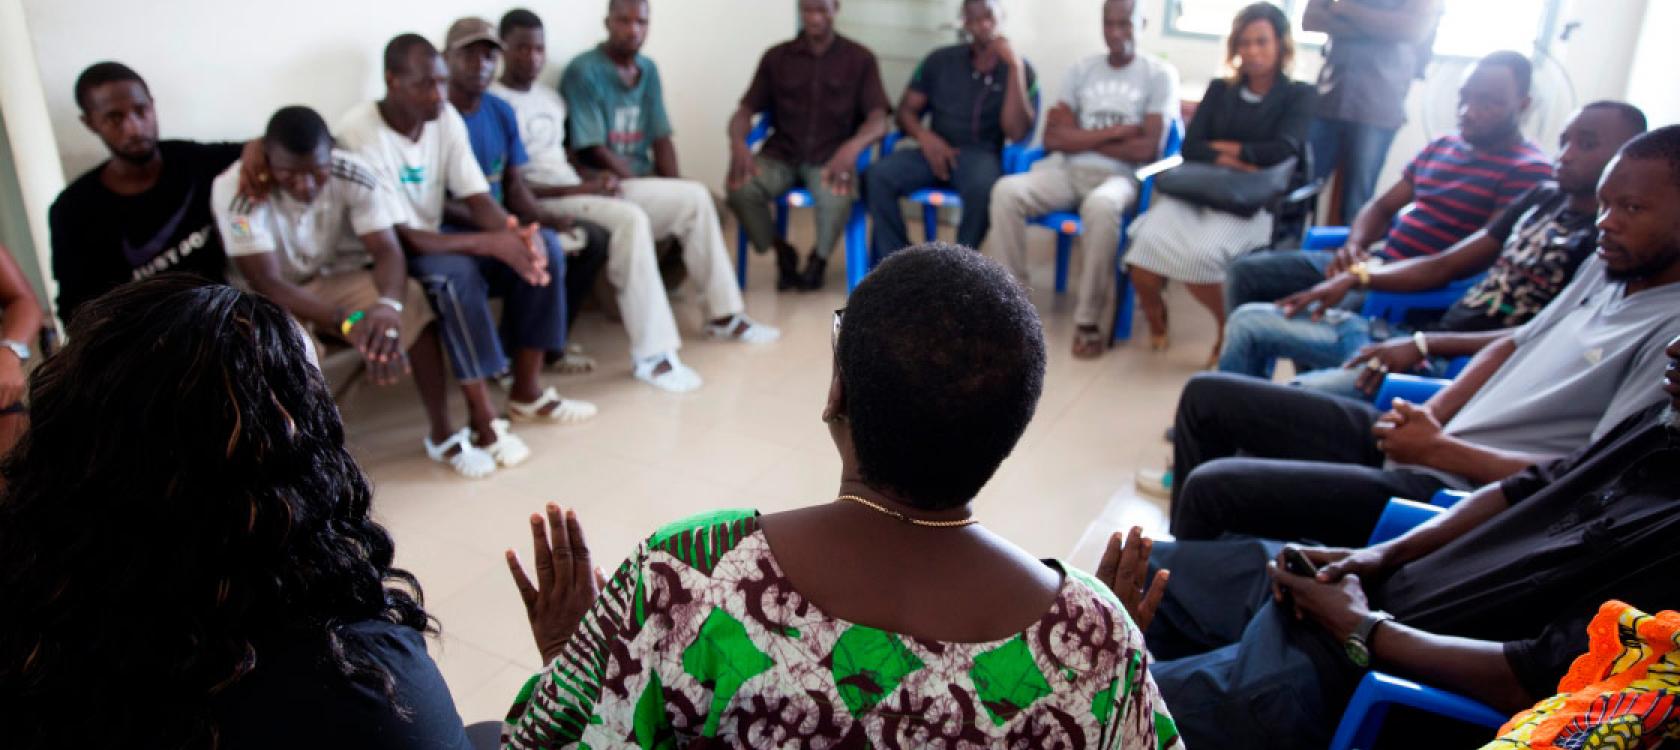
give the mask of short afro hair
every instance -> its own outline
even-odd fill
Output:
[[[111,61],[103,61],[87,67],[78,77],[74,86],[74,95],[78,106],[85,114],[88,109],[87,97],[94,88],[105,84],[119,82],[136,82],[150,95],[149,87],[141,76],[131,68],[119,62]]]
[[[423,49],[434,55],[438,54],[436,47],[423,36],[413,33],[404,33],[393,38],[384,48],[383,63],[385,72],[401,74],[408,72],[408,60],[411,53],[416,48]]]
[[[1510,71],[1516,84],[1519,97],[1526,97],[1530,95],[1531,91],[1533,72],[1532,64],[1528,57],[1514,51],[1504,50],[1491,53],[1477,62],[1477,67],[1494,66],[1503,67]]]
[[[969,248],[932,242],[896,252],[865,278],[849,298],[836,347],[836,360],[861,475],[870,485],[896,493],[904,501],[924,510],[950,509],[971,501],[1014,448],[1034,414],[1043,389],[1047,353],[1041,322],[1023,287],[1000,264]]]
[[[1680,189],[1680,125],[1671,125],[1652,130],[1632,139],[1622,147],[1620,154],[1624,159],[1649,159],[1666,161],[1670,169],[1672,178],[1676,187]]]
[[[277,111],[269,120],[264,135],[264,143],[278,146],[292,154],[303,155],[312,154],[324,143],[332,143],[331,131],[322,117],[314,110],[305,106],[288,106]]]
[[[514,31],[520,29],[543,29],[543,24],[539,16],[531,11],[524,8],[517,8],[507,12],[500,20],[498,31],[499,36],[504,40]]]
[[[1634,105],[1625,102],[1610,100],[1599,100],[1585,105],[1582,110],[1608,110],[1618,115],[1631,135],[1638,135],[1648,131],[1648,121],[1644,112]]]

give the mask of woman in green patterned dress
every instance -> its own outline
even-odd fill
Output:
[[[552,506],[531,521],[537,556],[534,582],[511,551],[507,554],[547,667],[521,691],[503,729],[505,748],[856,747],[1179,748],[1176,729],[1151,680],[1142,635],[1166,580],[1143,580],[1149,541],[1113,539],[1096,579],[1057,561],[1038,561],[972,518],[972,500],[1012,450],[1035,412],[1045,373],[1042,326],[1024,291],[1000,265],[967,248],[934,243],[894,254],[862,283],[834,319],[834,371],[823,413],[841,460],[837,499],[779,514],[730,509],[676,522],[656,532],[606,581],[593,570],[575,515]]]

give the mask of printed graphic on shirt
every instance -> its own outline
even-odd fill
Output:
[[[1081,130],[1096,130],[1119,125],[1139,123],[1132,114],[1144,111],[1147,92],[1127,79],[1108,78],[1090,82],[1078,92],[1076,106]]]
[[[230,225],[234,239],[243,240],[247,240],[252,238],[253,234],[249,219],[245,216],[236,216],[230,221]]]
[[[412,184],[417,185],[426,183],[426,170],[424,165],[418,166],[403,165],[400,168],[399,180],[404,184]]]
[[[1535,316],[1570,280],[1581,259],[1576,254],[1581,234],[1593,232],[1593,227],[1559,217],[1535,221],[1532,212],[1517,225],[1516,233],[1484,280],[1471,289],[1461,302],[1517,326]]]
[[[628,156],[639,153],[645,136],[641,128],[642,116],[642,107],[636,104],[618,106],[613,112],[613,123],[609,136],[609,143],[615,152]]]
[[[150,240],[138,247],[134,246],[126,236],[122,240],[122,253],[133,271],[132,279],[137,280],[147,278],[177,265],[209,241],[213,227],[208,224],[184,237],[172,247],[166,245],[174,237],[186,215],[197,199],[197,189],[195,185],[188,193],[180,206]]]

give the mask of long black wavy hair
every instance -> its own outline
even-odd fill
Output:
[[[424,632],[435,631],[414,576],[393,566],[393,539],[370,516],[370,485],[344,446],[343,425],[323,378],[306,356],[301,332],[279,307],[254,295],[180,276],[169,275],[124,286],[81,309],[69,329],[69,345],[31,376],[31,426],[0,469],[7,484],[0,494],[0,730],[12,747],[86,746],[99,737],[125,747],[217,747],[216,700],[263,663],[267,643],[317,642],[342,674],[380,689],[394,701],[390,675],[337,635],[341,626],[377,618]]]

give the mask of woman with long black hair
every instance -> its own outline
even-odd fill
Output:
[[[122,287],[82,308],[71,324],[68,347],[37,369],[30,382],[32,425],[0,468],[7,485],[0,497],[0,727],[6,747],[279,748],[466,748],[461,722],[422,637],[432,627],[415,577],[393,566],[392,537],[370,517],[370,485],[344,447],[340,416],[295,324],[280,308],[258,297],[185,277],[166,276]]]

